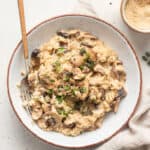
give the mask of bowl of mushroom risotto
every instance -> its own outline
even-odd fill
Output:
[[[139,101],[141,92],[141,72],[139,62],[134,49],[124,35],[114,27],[103,20],[83,15],[66,15],[47,20],[38,25],[28,33],[29,51],[30,54],[29,69],[28,73],[24,73],[25,67],[23,57],[22,43],[20,42],[12,55],[8,69],[8,74],[7,78],[8,84],[8,92],[11,104],[14,110],[22,124],[37,137],[46,142],[58,146],[69,148],[82,148],[98,144],[110,139],[114,135],[118,133],[128,122],[135,110]],[[22,85],[24,82],[28,92],[28,98],[24,100],[24,94],[22,90]]]

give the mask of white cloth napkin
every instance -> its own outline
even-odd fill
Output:
[[[150,150],[150,101],[143,95],[140,103],[134,115],[129,122],[128,126],[123,130],[120,132],[110,140],[105,143],[101,145],[99,145],[95,148],[93,149],[98,150],[134,150],[132,149],[141,150]],[[73,13],[76,13],[89,15],[99,17],[97,12],[93,8],[90,2],[92,1],[84,0],[78,0],[78,4],[77,5],[73,11]]]

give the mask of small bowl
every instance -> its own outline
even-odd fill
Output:
[[[125,13],[125,9],[126,5],[129,0],[122,0],[120,8],[121,16],[122,18],[125,23],[126,24],[128,24],[126,25],[135,31],[141,33],[150,33],[150,29],[146,30],[144,30],[137,28],[129,23],[128,19],[127,18]]]

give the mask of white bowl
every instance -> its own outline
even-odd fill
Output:
[[[46,142],[59,146],[67,148],[81,148],[95,145],[104,142],[109,139],[115,135],[126,125],[133,114],[136,108],[140,98],[142,85],[142,76],[139,62],[135,52],[133,48],[125,36],[117,29],[111,25],[102,20],[93,17],[81,15],[64,15],[47,20],[41,23],[35,27],[28,33],[28,38],[29,50],[30,55],[33,49],[39,47],[43,43],[49,40],[52,35],[56,33],[57,30],[62,29],[66,29],[75,28],[90,32],[98,37],[106,43],[115,50],[116,50],[120,58],[123,62],[127,75],[126,87],[128,93],[125,99],[121,101],[118,112],[116,113],[109,113],[104,120],[102,127],[94,131],[87,132],[80,135],[76,137],[65,136],[59,133],[53,132],[46,132],[42,130],[35,124],[33,124],[32,120],[26,112],[22,106],[22,101],[20,97],[20,91],[15,85],[20,82],[22,78],[20,72],[25,69],[24,63],[23,54],[22,42],[19,43],[13,53],[9,64],[8,71],[7,82],[9,99],[12,106],[17,116],[23,125],[31,132],[37,137]]]

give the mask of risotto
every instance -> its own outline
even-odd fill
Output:
[[[118,108],[119,103],[126,94],[124,86],[126,79],[126,75],[123,64],[114,51],[96,37],[89,33],[78,30],[60,30],[48,42],[43,44],[39,49],[36,49],[32,52],[31,57],[30,70],[27,76],[27,80],[30,88],[31,97],[30,101],[23,104],[30,108],[32,118],[41,129],[48,131],[54,131],[62,133],[65,135],[76,136],[86,131],[94,130],[100,126],[104,118],[108,112],[112,111],[116,112]]]

